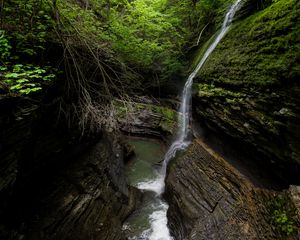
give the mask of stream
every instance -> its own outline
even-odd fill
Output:
[[[169,162],[175,156],[178,151],[186,149],[190,143],[190,130],[191,92],[194,78],[202,67],[207,59],[225,35],[229,29],[235,14],[241,7],[242,0],[237,0],[230,8],[225,17],[221,29],[212,43],[208,48],[194,70],[189,76],[184,86],[181,96],[181,101],[180,110],[178,115],[179,121],[178,131],[174,141],[164,155],[161,148],[162,144],[147,140],[132,140],[130,142],[135,149],[136,157],[133,164],[128,172],[129,183],[144,192],[144,199],[141,208],[134,213],[124,224],[123,229],[131,234],[128,237],[129,240],[172,240],[173,238],[170,234],[167,224],[167,216],[168,204],[161,198],[165,188],[166,169]],[[160,167],[158,164],[163,158],[163,162]]]
[[[126,166],[126,171],[128,178],[129,184],[138,188],[144,191],[143,201],[141,206],[138,211],[131,215],[123,225],[123,229],[127,232],[128,239],[133,240],[137,240],[149,239],[153,240],[157,239],[171,239],[167,225],[167,217],[166,215],[168,207],[167,203],[159,195],[161,186],[158,182],[160,165],[158,164],[163,160],[166,148],[164,143],[158,140],[138,138],[131,138],[127,141],[134,149],[135,155],[128,163]]]

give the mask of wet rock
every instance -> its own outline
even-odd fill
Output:
[[[111,144],[108,139],[104,139],[94,146],[71,167],[66,172],[62,174],[55,184],[54,190],[42,201],[46,203],[46,207],[42,206],[42,214],[38,215],[39,221],[30,223],[29,228],[37,229],[37,232],[28,231],[28,237],[35,233],[41,239],[124,239],[121,229],[122,222],[135,207],[138,191],[132,188],[128,189],[123,172],[123,160],[121,155],[113,154],[113,150],[116,146]]]
[[[171,232],[176,240],[184,240],[233,239],[276,239],[276,234],[270,224],[271,211],[268,204],[276,193],[272,190],[268,190],[257,188],[242,174],[222,158],[217,155],[212,154],[203,143],[195,140],[184,155],[180,156],[169,165],[168,174],[166,181],[166,198],[170,206],[168,212],[169,225]]]
[[[290,195],[293,203],[296,209],[296,210],[298,217],[298,221],[300,221],[300,186],[291,185],[289,189]]]
[[[13,192],[13,187],[17,178],[19,170],[18,165],[19,165],[18,160],[23,153],[23,149],[26,144],[27,145],[32,134],[31,129],[31,125],[38,117],[37,111],[38,107],[37,105],[28,100],[22,100],[17,97],[1,97],[0,102],[0,107],[1,111],[0,118],[0,215],[6,207],[11,195]]]
[[[124,142],[123,144],[124,148],[124,159],[125,163],[129,161],[135,154],[134,149],[134,147],[125,141]]]
[[[299,184],[300,164],[300,119],[299,98],[300,90],[298,81],[299,77],[299,61],[298,57],[299,39],[299,29],[294,23],[300,19],[298,12],[300,3],[293,1],[268,1],[268,3],[255,0],[247,0],[237,15],[237,19],[229,31],[209,57],[196,78],[194,87],[193,108],[196,118],[205,123],[211,130],[224,133],[228,136],[245,144],[245,149],[249,149],[247,154],[253,153],[253,159],[260,155],[260,161],[273,162],[279,168],[278,175],[294,184]]]
[[[294,106],[294,110],[281,107],[283,102],[287,104],[297,103],[296,92],[300,92],[298,88],[294,87],[291,89],[279,90],[278,93],[281,96],[280,101],[262,90],[259,94],[248,97],[252,103],[251,105],[243,95],[235,96],[227,92],[230,91],[228,86],[223,89],[222,95],[218,94],[212,94],[208,96],[194,94],[193,100],[194,116],[211,130],[224,133],[231,138],[244,144],[245,151],[252,155],[254,159],[263,159],[267,162],[274,162],[278,168],[277,172],[279,177],[294,183],[300,183],[298,178],[300,170],[300,153],[299,149],[300,139],[299,123],[300,119],[299,109]],[[224,99],[231,99],[231,101],[224,101]],[[209,89],[208,92],[215,92]],[[246,91],[244,88],[239,91]],[[204,86],[198,86],[200,89]]]
[[[6,100],[1,99],[0,104],[3,113],[0,118],[0,141],[1,145],[0,154],[0,239],[22,239],[26,240],[45,239],[73,239],[77,240],[94,239],[124,239],[121,227],[122,223],[139,202],[140,192],[136,189],[127,186],[123,169],[124,149],[118,138],[119,133],[95,133],[88,136],[82,136],[80,131],[73,125],[69,128],[62,118],[57,123],[57,106],[46,108],[36,105],[29,100],[12,99]]]
[[[115,103],[116,108],[118,121],[120,125],[120,128],[124,133],[142,136],[147,136],[163,138],[170,136],[174,134],[177,124],[177,112],[172,109],[152,104],[138,103],[137,102],[125,103],[116,100]]]
[[[246,154],[252,154],[253,159],[259,158],[278,167],[278,176],[295,184],[299,184],[300,164],[300,105],[299,98],[300,90],[298,81],[299,77],[299,49],[300,43],[299,36],[299,27],[293,23],[300,20],[299,9],[300,1],[265,1],[247,0],[237,15],[236,21],[223,39],[209,57],[194,82],[193,111],[195,119],[203,122],[207,126],[214,131],[224,133],[231,138],[243,143]]]

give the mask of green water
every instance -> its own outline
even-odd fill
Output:
[[[158,140],[137,138],[129,138],[128,143],[134,148],[135,156],[127,163],[126,168],[126,173],[128,180],[129,184],[136,187],[139,187],[139,184],[146,181],[153,180],[157,178],[157,171],[160,167],[160,162],[163,160],[166,149],[164,143]],[[125,222],[123,227],[126,233],[127,239],[138,240],[149,239],[148,236],[150,233],[152,221],[149,217],[153,212],[162,210],[165,206],[160,199],[156,196],[154,192],[144,191],[143,200],[141,205]]]
[[[127,163],[126,167],[126,171],[129,184],[133,186],[137,187],[139,183],[149,179],[154,179],[156,176],[155,172],[159,165],[159,164],[163,159],[166,149],[164,143],[158,140],[151,139],[135,138],[129,138],[128,143],[134,148],[135,156]]]

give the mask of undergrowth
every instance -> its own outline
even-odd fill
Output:
[[[280,237],[280,239],[287,239],[287,237],[294,235],[292,234],[297,234],[296,231],[297,231],[295,222],[293,218],[295,214],[295,210],[292,205],[290,200],[287,196],[281,195],[277,195],[274,199],[271,204],[272,213],[271,218],[272,224]]]

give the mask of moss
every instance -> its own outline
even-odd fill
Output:
[[[201,97],[232,97],[231,99],[227,98],[226,99],[226,101],[230,101],[233,102],[238,101],[239,98],[243,97],[247,96],[246,95],[240,92],[234,92],[229,90],[223,89],[225,88],[216,87],[212,84],[194,84],[193,89],[197,94],[197,96]]]
[[[192,72],[196,67],[200,61],[201,59],[204,55],[209,46],[211,45],[216,38],[219,32],[217,32],[211,36],[208,40],[209,41],[206,41],[196,54],[196,55],[193,61],[189,70],[189,72]]]
[[[231,29],[209,58],[199,74],[200,81],[217,83],[217,82],[236,85],[239,84],[265,87],[271,85],[278,85],[284,82],[285,83],[296,81],[296,77],[300,75],[300,37],[300,29],[298,24],[300,20],[299,7],[300,9],[300,2],[293,0],[279,0],[266,8],[249,17],[235,23]]]
[[[299,164],[299,151],[294,151],[299,144],[297,131],[299,123],[299,90],[300,60],[300,1],[290,0],[276,0],[265,4],[257,9],[252,9],[234,22],[227,34],[209,57],[195,79],[194,90],[194,96],[199,109],[199,115],[207,121],[217,123],[221,130],[234,137],[244,140],[244,134],[239,133],[244,131],[250,144],[257,148],[260,152],[264,152],[273,159],[278,159],[282,162],[293,162]],[[231,113],[228,117],[218,109],[225,109]],[[289,114],[283,114],[281,109],[289,109]],[[244,122],[251,124],[249,128],[243,126]],[[206,116],[204,111],[211,111]],[[251,3],[258,1],[252,0],[247,0]]]
[[[170,109],[166,107],[152,106],[153,108],[153,112],[158,113],[163,116],[160,122],[160,126],[162,129],[164,131],[172,133],[173,131],[173,129],[177,121],[177,112],[172,109]]]
[[[160,127],[162,131],[167,132],[171,134],[173,133],[173,130],[177,122],[177,113],[175,110],[165,107],[158,106],[153,104],[135,103],[132,102],[128,103],[122,103],[124,102],[118,100],[114,100],[113,104],[114,104],[116,112],[116,117],[121,121],[127,118],[128,115],[133,115],[137,116],[142,113],[143,110],[147,111],[149,116],[153,115],[151,114],[157,115],[160,117],[158,121],[158,127]]]

